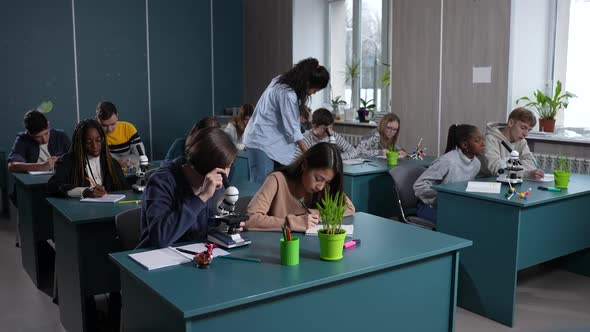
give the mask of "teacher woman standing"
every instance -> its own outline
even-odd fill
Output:
[[[309,97],[327,86],[330,76],[327,70],[319,64],[318,60],[313,58],[303,59],[287,72],[273,79],[258,101],[254,112],[243,134],[243,142],[247,149],[250,172],[250,182],[262,183],[267,175],[273,171],[276,166],[287,165],[293,161],[297,145],[303,151],[307,150],[300,130],[300,106],[305,105]]]

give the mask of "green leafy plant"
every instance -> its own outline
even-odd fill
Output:
[[[48,113],[52,111],[53,107],[54,106],[52,101],[51,100],[47,101],[43,101],[36,109],[42,113]]]
[[[360,98],[361,105],[361,109],[365,109],[370,110],[374,109],[376,106],[373,99],[366,100],[362,98]]]
[[[388,151],[391,152],[395,152],[395,148],[393,144],[390,144],[388,147]]]
[[[383,63],[384,69],[383,73],[379,79],[379,80],[385,87],[389,87],[391,84],[391,74],[390,65],[385,63]]]
[[[344,193],[339,192],[333,195],[326,191],[324,196],[318,205],[318,209],[322,222],[322,230],[325,234],[334,235],[345,232],[342,228],[342,222],[345,212],[348,208],[348,205],[344,203]]]
[[[346,82],[348,82],[352,80],[354,80],[360,77],[360,64],[355,62],[346,65],[345,78]]]
[[[556,170],[563,172],[569,172],[569,162],[567,158],[562,155],[560,155],[557,160],[557,168]]]
[[[557,112],[561,109],[567,109],[570,98],[574,98],[577,96],[567,91],[562,91],[562,84],[558,79],[554,92],[552,96],[546,94],[539,90],[533,91],[533,98],[525,97],[520,98],[516,101],[517,105],[521,102],[526,102],[525,107],[532,107],[539,116],[540,119],[555,119]]]
[[[341,99],[341,96],[338,96],[333,99],[331,99],[331,105],[334,111],[335,111],[338,109],[339,105],[346,105],[347,103],[345,100]]]

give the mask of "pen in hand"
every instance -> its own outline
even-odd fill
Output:
[[[300,199],[299,201],[302,206],[308,214],[312,214],[312,213],[303,201],[303,199]]]

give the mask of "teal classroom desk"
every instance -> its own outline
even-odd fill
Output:
[[[529,181],[515,187],[518,192],[533,188],[528,199],[523,201],[515,195],[510,201],[505,196],[509,186],[503,184],[501,194],[470,193],[465,192],[466,182],[435,186],[438,192],[437,231],[472,240],[475,244],[462,252],[460,266],[458,303],[461,307],[509,326],[514,325],[514,309],[518,271],[534,265],[567,255],[566,260],[571,271],[590,276],[590,208],[590,176],[573,174],[568,189],[559,193],[537,190],[538,185],[552,186],[554,184]],[[478,181],[495,181],[494,177]]]
[[[53,208],[53,216],[56,250],[56,272],[59,297],[59,306],[61,322],[67,331],[87,331],[85,299],[90,296],[119,290],[119,281],[116,270],[108,260],[108,254],[119,250],[114,219],[118,213],[138,207],[138,204],[98,203],[83,203],[77,198],[59,198],[51,197],[46,199]],[[141,194],[128,191],[125,199],[141,199]]]
[[[59,306],[61,322],[67,330],[76,331],[87,331],[85,299],[89,296],[120,290],[119,279],[116,268],[112,263],[108,262],[108,254],[119,250],[119,245],[116,239],[115,217],[118,213],[140,206],[136,204],[83,203],[73,198],[46,198],[53,210],[56,250],[56,272],[59,294]],[[243,197],[254,195],[258,189],[258,185],[246,182],[235,184]],[[124,192],[129,200],[141,198],[141,194],[130,192]]]
[[[123,326],[129,331],[270,331],[299,332],[303,329],[318,331],[322,328],[335,331],[374,331],[384,328],[394,331],[454,331],[457,264],[459,260],[459,250],[472,245],[470,241],[422,229],[363,213],[357,213],[352,219],[355,226],[354,237],[363,240],[359,246],[346,250],[342,261],[328,262],[319,260],[319,239],[300,234],[300,264],[296,266],[281,266],[279,255],[280,232],[247,232],[253,242],[250,246],[233,250],[236,254],[262,258],[262,263],[215,259],[210,269],[200,270],[191,263],[178,266],[149,271],[128,257],[129,252],[110,254],[120,269],[123,303]]]
[[[37,288],[43,289],[51,287],[52,279],[50,268],[46,266],[48,262],[44,262],[44,251],[48,250],[48,245],[44,244],[47,240],[53,238],[53,227],[51,213],[51,208],[47,203],[45,199],[46,195],[47,182],[52,175],[32,175],[25,173],[11,173],[14,178],[16,185],[16,192],[18,203],[19,226],[21,257],[23,267]]]
[[[10,217],[9,199],[8,196],[9,192],[12,190],[9,186],[9,178],[7,166],[7,161],[9,150],[0,146],[0,191],[2,202],[1,201],[2,211],[2,216],[6,218]]]
[[[344,191],[352,201],[357,211],[365,212],[387,218],[393,216],[400,215],[396,205],[397,198],[393,190],[393,180],[389,173],[390,168],[397,166],[387,166],[386,160],[377,158],[368,162],[356,165],[344,165]],[[427,156],[422,160],[415,160],[407,158],[398,160],[398,165],[413,164],[427,167],[434,161],[434,157]]]

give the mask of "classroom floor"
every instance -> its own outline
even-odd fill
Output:
[[[590,331],[590,278],[545,266],[538,266],[519,273],[515,328],[509,328],[460,308],[456,311],[456,332],[575,332]],[[36,289],[21,265],[20,250],[15,247],[15,227],[13,223],[0,217],[0,331],[27,332],[33,331],[54,332],[65,331],[60,322],[58,308],[46,294]],[[97,298],[97,308],[101,309],[100,298]]]

